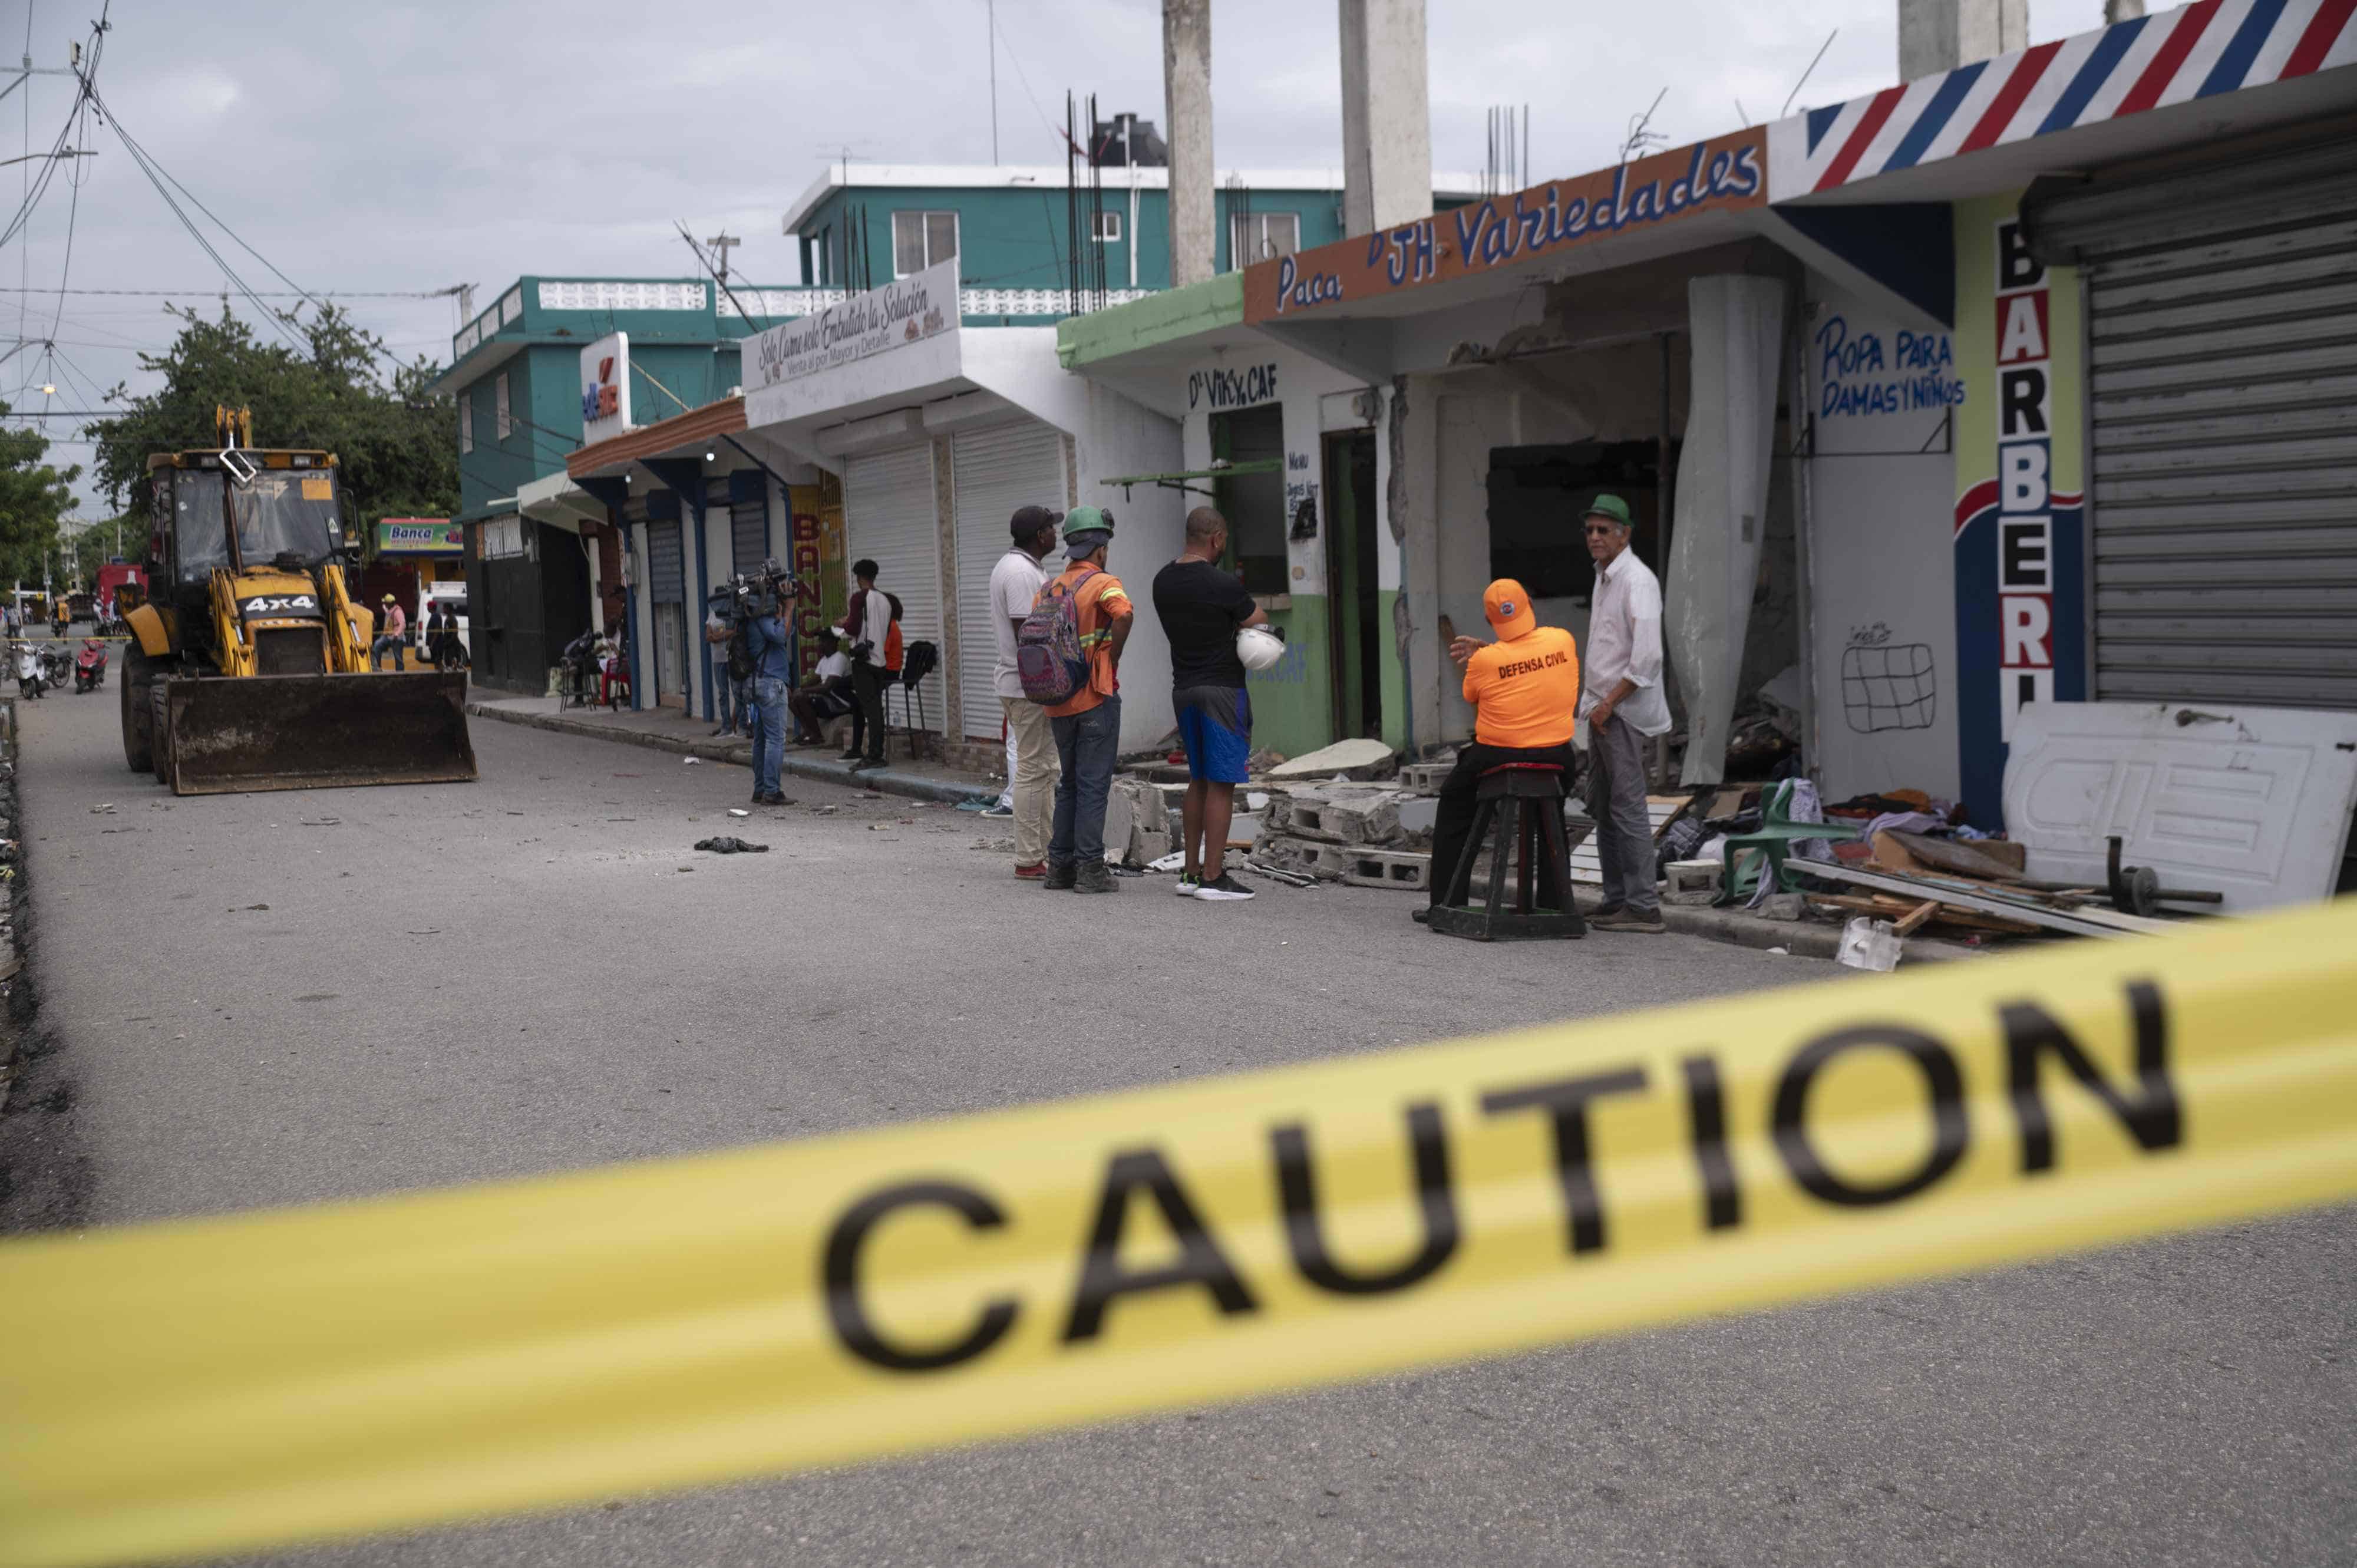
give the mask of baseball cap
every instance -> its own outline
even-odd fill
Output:
[[[394,596],[388,593],[382,596],[381,602],[387,605],[391,605],[395,602]]]
[[[1485,591],[1483,601],[1485,618],[1502,638],[1510,639],[1523,637],[1536,629],[1537,624],[1526,590],[1517,579],[1501,578],[1492,582]]]
[[[1010,536],[1017,541],[1030,539],[1041,527],[1051,527],[1061,521],[1064,513],[1042,506],[1027,505],[1019,508],[1013,513],[1010,523]]]
[[[1083,506],[1073,509],[1063,516],[1062,533],[1068,556],[1076,558],[1090,553],[1109,540],[1114,532],[1114,521],[1110,513],[1097,507]]]
[[[1625,500],[1616,495],[1606,493],[1597,496],[1585,510],[1582,518],[1599,516],[1606,518],[1626,528],[1632,526],[1632,516]]]

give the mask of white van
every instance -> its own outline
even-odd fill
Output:
[[[438,603],[446,613],[455,613],[457,618],[459,643],[471,655],[468,615],[468,589],[464,580],[421,582],[418,600],[410,628],[421,661],[430,663],[428,620],[432,609]]]

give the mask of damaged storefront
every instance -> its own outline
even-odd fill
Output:
[[[1764,132],[1750,131],[1520,192],[1252,269],[1245,277],[1244,320],[1266,338],[1356,380],[1356,395],[1381,416],[1374,441],[1383,590],[1402,596],[1382,639],[1397,683],[1385,736],[1417,747],[1464,740],[1473,725],[1446,652],[1457,634],[1482,635],[1481,592],[1497,576],[1523,581],[1544,622],[1568,627],[1584,644],[1594,573],[1578,532],[1583,510],[1600,494],[1620,496],[1636,521],[1632,548],[1665,585],[1671,706],[1680,723],[1656,761],[1657,776],[1704,784],[1722,777],[1739,712],[1755,713],[1759,690],[1797,661],[1802,593],[1790,476],[1789,344],[1800,292],[1798,263],[1756,234],[1767,199]],[[1791,744],[1770,725],[1749,729],[1768,737],[1761,770]]]
[[[1235,573],[1286,642],[1276,665],[1247,673],[1255,746],[1286,756],[1299,756],[1339,740],[1365,737],[1403,744],[1400,662],[1393,628],[1399,580],[1398,549],[1383,529],[1378,448],[1382,394],[1343,370],[1273,340],[1242,323],[1241,277],[1232,274],[1200,286],[1226,321],[1210,331],[1087,360],[1087,375],[1172,420],[1182,435],[1180,465],[1113,477],[1090,501],[1126,510],[1158,494],[1167,505],[1215,507],[1229,522],[1226,569]]]

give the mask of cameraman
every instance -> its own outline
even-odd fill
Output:
[[[786,703],[791,678],[791,635],[786,621],[789,596],[782,595],[758,614],[741,619],[742,632],[751,666],[750,703],[756,788],[752,799],[754,804],[786,804],[779,785],[785,736]]]

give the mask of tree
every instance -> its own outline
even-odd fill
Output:
[[[0,429],[0,581],[40,580],[44,561],[58,544],[59,518],[72,507],[71,484],[82,472],[77,465],[59,469],[43,462],[51,443],[38,429]],[[0,416],[9,412],[6,404],[0,402]]]
[[[141,355],[141,366],[164,380],[157,391],[133,398],[121,384],[108,396],[125,406],[124,414],[91,424],[97,479],[117,504],[145,517],[149,499],[145,458],[152,453],[216,447],[215,406],[251,408],[256,444],[265,447],[327,450],[337,455],[349,521],[363,536],[382,516],[448,516],[457,508],[458,477],[452,401],[428,392],[436,367],[398,365],[378,338],[356,327],[341,310],[330,304],[305,318],[281,317],[306,339],[304,353],[281,341],[260,341],[247,324],[224,309],[210,320],[193,309],[172,311],[183,323],[172,347],[162,356]]]

